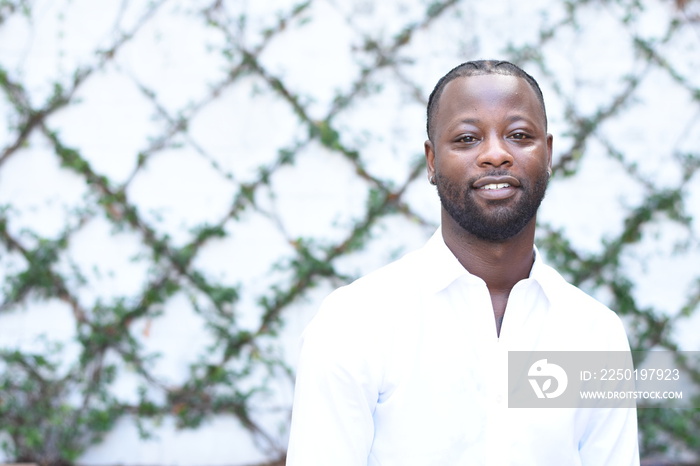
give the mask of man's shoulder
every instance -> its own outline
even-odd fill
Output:
[[[342,302],[371,307],[376,307],[378,303],[395,302],[401,301],[407,295],[419,293],[422,271],[420,265],[420,249],[408,253],[402,257],[368,273],[360,277],[348,284],[340,287],[331,293],[325,300],[324,305],[332,304],[336,305]]]
[[[560,273],[550,266],[543,264],[542,269],[547,289],[548,296],[559,306],[563,306],[578,311],[597,314],[606,315],[614,312],[605,305],[580,288],[567,281]]]
[[[382,290],[384,295],[390,295],[392,291],[400,290],[404,290],[410,285],[416,285],[420,283],[422,274],[425,273],[423,255],[423,251],[420,249],[409,252],[400,258],[389,263],[358,278],[348,285],[343,288],[361,298],[367,292],[372,293],[376,290]],[[411,286],[411,290],[415,290],[416,286]]]
[[[597,346],[608,349],[612,348],[627,350],[627,340],[622,322],[618,314],[601,302],[583,290],[565,280],[556,270],[547,266],[551,291],[548,295],[555,311],[550,322],[551,326],[556,327],[570,336],[574,342],[577,336],[586,340],[586,344],[592,348]]]
[[[391,320],[400,312],[405,312],[408,304],[415,302],[420,292],[421,271],[420,262],[420,250],[412,252],[361,277],[346,285],[337,288],[324,299],[314,320],[330,326],[331,322],[337,325],[361,326],[371,324],[377,326],[383,321]]]

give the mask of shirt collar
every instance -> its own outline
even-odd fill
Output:
[[[438,228],[420,252],[424,255],[425,262],[430,273],[424,279],[424,284],[428,292],[437,293],[462,277],[468,281],[484,283],[482,279],[469,273],[460,263],[446,245],[443,238],[441,228]],[[547,297],[551,300],[563,279],[557,272],[546,264],[537,248],[533,245],[535,259],[529,277],[538,283]]]
[[[424,278],[424,284],[428,292],[432,293],[436,293],[447,287],[456,280],[461,277],[479,278],[472,275],[462,266],[454,255],[445,244],[442,234],[441,228],[438,228],[425,245],[420,251],[427,267],[426,268],[429,272]]]

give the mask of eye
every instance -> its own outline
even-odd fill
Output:
[[[460,136],[457,140],[459,142],[469,144],[476,142],[477,140],[474,136],[468,135],[462,135],[464,136]]]
[[[528,139],[530,138],[529,134],[526,133],[521,131],[519,131],[514,133],[510,136],[512,139],[519,140],[523,140]]]

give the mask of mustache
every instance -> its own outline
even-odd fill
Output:
[[[486,172],[483,172],[473,177],[468,180],[468,186],[471,186],[478,180],[485,177],[496,177],[509,176],[517,179],[522,185],[523,181],[522,179],[513,175],[511,171],[503,169],[493,169]]]

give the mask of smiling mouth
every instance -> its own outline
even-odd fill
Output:
[[[473,183],[472,188],[479,190],[497,190],[511,188],[517,188],[521,186],[520,181],[515,177],[505,174],[494,174],[496,173],[484,176],[478,179]]]
[[[515,177],[508,175],[487,175],[474,182],[472,186],[476,195],[488,202],[499,202],[514,198],[521,187],[520,181]]]

